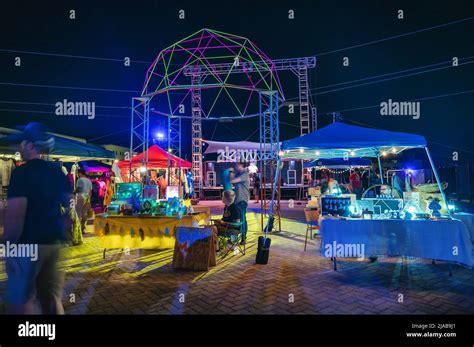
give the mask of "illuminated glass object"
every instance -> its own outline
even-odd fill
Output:
[[[127,183],[117,183],[116,187],[117,193],[117,200],[123,201],[132,206],[133,211],[139,211],[141,206],[142,192],[142,187],[141,183],[137,182],[131,182]]]

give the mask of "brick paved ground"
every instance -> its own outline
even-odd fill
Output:
[[[333,272],[331,262],[317,255],[317,242],[311,240],[307,252],[303,251],[305,226],[302,222],[302,210],[284,210],[283,233],[273,235],[269,265],[255,265],[255,259],[257,234],[259,216],[253,212],[248,215],[250,229],[247,255],[243,256],[231,254],[208,272],[173,271],[171,267],[172,251],[150,251],[136,250],[127,255],[111,250],[104,261],[98,238],[89,234],[84,245],[68,248],[61,265],[67,271],[64,295],[66,313],[73,314],[341,314],[474,314],[474,271],[455,266],[453,277],[449,277],[447,265],[443,263],[432,265],[430,261],[395,258],[386,258],[374,263],[363,261],[340,261],[338,272]],[[0,312],[4,312],[5,277],[3,261],[0,265]],[[75,295],[75,303],[68,302],[71,294]],[[398,302],[399,294],[403,294],[403,303]],[[219,213],[221,208],[213,208],[213,213]],[[184,303],[179,300],[184,293]]]

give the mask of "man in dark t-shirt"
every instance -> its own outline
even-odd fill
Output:
[[[36,293],[41,305],[43,313],[54,314],[64,313],[61,301],[62,285],[62,277],[57,268],[61,246],[67,239],[67,211],[73,203],[72,196],[72,190],[68,180],[59,167],[41,159],[41,155],[52,151],[54,144],[54,137],[46,132],[46,128],[38,123],[29,123],[22,132],[9,138],[20,143],[20,152],[25,163],[13,171],[8,189],[8,198],[5,219],[5,240],[11,244],[24,245],[36,247],[37,253],[36,257],[26,256],[10,257],[6,259],[6,268],[8,276],[6,298],[9,312],[15,314],[34,314],[32,302]]]

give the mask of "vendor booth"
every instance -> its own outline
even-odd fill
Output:
[[[113,175],[112,166],[101,162],[96,160],[91,160],[87,161],[81,161],[76,164],[83,169],[86,175],[90,180],[92,184],[91,198],[90,203],[93,210],[97,213],[102,212],[104,207],[107,203],[106,202],[106,198],[108,189],[113,191],[113,186],[115,182],[112,181]]]
[[[320,221],[321,247],[322,255],[333,259],[336,270],[336,257],[352,257],[361,255],[347,254],[347,250],[354,250],[356,246],[363,246],[364,251],[362,256],[406,256],[446,261],[472,267],[472,247],[468,230],[461,221],[452,219],[443,189],[424,137],[418,135],[361,127],[337,122],[315,132],[282,143],[280,155],[283,158],[294,158],[315,161],[326,159],[375,158],[379,165],[379,178],[381,182],[371,187],[372,195],[365,191],[361,198],[356,200],[343,196],[336,190],[322,196],[319,208],[321,215]],[[430,162],[436,181],[437,190],[432,192],[431,200],[424,206],[420,201],[420,196],[413,192],[399,192],[384,180],[381,164],[383,158],[395,155],[405,150],[416,148],[424,150]]]
[[[158,193],[159,198],[164,198],[171,194],[176,194],[180,196],[190,196],[192,193],[192,181],[190,178],[190,171],[192,166],[190,162],[169,153],[157,145],[153,145],[147,151],[133,156],[131,160],[122,160],[118,162],[118,167],[120,168],[121,176],[124,182],[144,182],[147,176],[149,185],[159,186]],[[148,162],[146,167],[143,163]]]
[[[97,215],[94,221],[95,234],[100,237],[101,246],[104,248],[104,258],[107,249],[117,248],[122,249],[172,249],[175,245],[175,232],[177,227],[196,227],[200,225],[207,225],[210,217],[210,213],[209,209],[202,209],[180,215],[178,214],[149,215],[145,214],[129,215]]]
[[[96,215],[94,222],[95,233],[99,237],[104,250],[104,257],[107,249],[115,248],[128,249],[136,248],[145,249],[162,249],[173,248],[175,244],[175,230],[179,227],[197,227],[201,225],[207,225],[210,221],[210,209],[192,206],[190,199],[185,199],[173,190],[167,189],[165,195],[161,196],[159,185],[146,184],[140,182],[123,182],[115,184],[115,193],[111,202],[107,205],[105,213],[101,215]]]
[[[346,192],[352,192],[352,188],[350,186],[350,174],[355,170],[361,171],[361,175],[364,175],[364,186],[368,185],[372,167],[372,161],[365,158],[357,158],[351,157],[346,160],[342,159],[320,159],[307,162],[304,162],[304,168],[310,170],[310,187],[308,190],[308,198],[315,198],[315,191],[318,191],[317,198],[328,189],[327,184],[324,185],[323,182],[327,183],[327,179],[332,176],[336,179],[341,188]]]

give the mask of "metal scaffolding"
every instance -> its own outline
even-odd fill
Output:
[[[202,198],[202,189],[203,185],[202,172],[202,130],[201,107],[201,88],[199,86],[201,82],[201,76],[199,67],[195,67],[191,76],[191,82],[192,86],[196,86],[191,90],[192,130],[192,169],[195,198]]]
[[[280,198],[280,186],[281,182],[280,178],[279,155],[280,148],[279,135],[278,91],[267,91],[259,93],[260,127],[260,145],[259,154],[261,182],[261,230],[267,233],[270,226],[277,227],[277,231],[281,231]],[[267,197],[268,187],[272,187],[270,197]],[[265,227],[264,224],[266,216],[268,219]],[[270,177],[270,181],[267,181],[267,177]]]
[[[317,116],[315,107],[311,108],[309,84],[308,81],[308,69],[316,67],[316,57],[303,57],[301,58],[279,59],[273,60],[273,66],[275,70],[280,71],[287,70],[291,71],[298,77],[299,85],[300,130],[301,136],[317,129]],[[192,150],[192,157],[194,184],[199,197],[201,197],[203,184],[202,179],[202,145],[200,140],[202,136],[201,99],[200,89],[194,88],[192,91],[192,137],[193,141]],[[210,64],[201,69],[199,66],[189,66],[184,69],[184,75],[191,77],[191,85],[200,85],[202,77],[213,75],[223,75],[243,73],[248,73],[248,71],[255,71],[261,69],[263,73],[268,67],[267,63],[263,61],[257,61],[252,64],[248,63],[244,63],[237,65],[231,63],[215,64]]]
[[[168,156],[168,167],[171,171],[171,155],[175,155],[179,158],[178,171],[181,167],[181,118],[174,116],[169,116],[167,126],[168,124],[168,150],[167,148]],[[168,177],[168,185],[172,184],[171,183],[171,175],[169,172]],[[181,172],[179,172],[179,177],[181,180]]]
[[[300,135],[304,135],[311,132],[311,126],[314,125],[314,120],[312,123],[313,112],[310,91],[308,79],[308,69],[316,67],[316,57],[310,57],[308,58],[297,58],[293,59],[292,64],[293,63],[289,69],[298,77],[299,93],[300,124]],[[311,120],[310,117],[310,111],[311,113]]]
[[[260,48],[247,38],[210,29],[204,28],[167,47],[160,52],[147,71],[141,94],[142,98],[133,98],[132,105],[131,157],[137,148],[141,148],[145,153],[148,149],[149,133],[149,102],[154,98],[157,105],[163,105],[167,100],[169,112],[158,111],[154,112],[168,117],[168,153],[181,157],[181,118],[188,118],[176,113],[176,99],[184,95],[179,107],[186,97],[191,97],[192,159],[192,171],[196,197],[202,197],[203,178],[202,151],[202,120],[220,118],[213,116],[214,106],[228,96],[239,116],[231,117],[236,119],[246,116],[261,116],[264,123],[263,140],[272,142],[278,134],[278,123],[272,123],[278,115],[278,110],[285,98],[277,72],[282,70],[291,71],[298,77],[299,85],[300,125],[302,134],[309,133],[314,125],[308,77],[308,69],[316,67],[316,57],[307,57],[271,60]],[[276,170],[275,150],[264,147],[264,154],[273,157],[264,160],[264,166]],[[213,95],[214,101],[205,99],[210,107],[203,110],[201,92],[209,88],[218,91]],[[252,104],[256,107],[257,95],[261,106],[265,109],[258,115],[256,108],[251,113],[247,107]],[[143,165],[147,166],[147,157]],[[239,107],[242,100],[246,102]],[[145,109],[138,113],[140,107]],[[270,94],[259,94],[265,91]],[[164,98],[168,99],[160,102]]]
[[[308,71],[306,65],[301,65],[303,66],[298,68],[297,73],[299,84],[299,97],[300,119],[300,135],[304,135],[311,132],[310,125],[311,127],[310,120],[309,90],[308,83]]]
[[[146,154],[142,164],[147,170],[148,161],[149,133],[150,98],[146,97],[132,97],[131,114],[131,121],[130,144],[129,158],[130,162],[129,171],[129,177],[131,180],[132,174],[132,164],[133,154],[138,151],[141,151]]]
[[[316,57],[301,57],[299,58],[278,59],[272,60],[274,70],[279,71],[292,71],[298,77],[299,89],[300,126],[301,135],[311,132],[311,125],[316,124],[316,120],[311,124],[310,115],[316,117],[311,108],[309,84],[308,79],[308,69],[316,68]],[[201,69],[197,73],[195,67],[189,66],[184,69],[184,75],[193,77],[197,74],[201,76],[207,76],[215,74],[225,74],[223,75],[253,72],[260,70],[264,72],[268,67],[267,63],[263,61],[256,61],[252,63],[243,63],[237,66],[233,63],[213,64],[207,65],[207,69]]]

